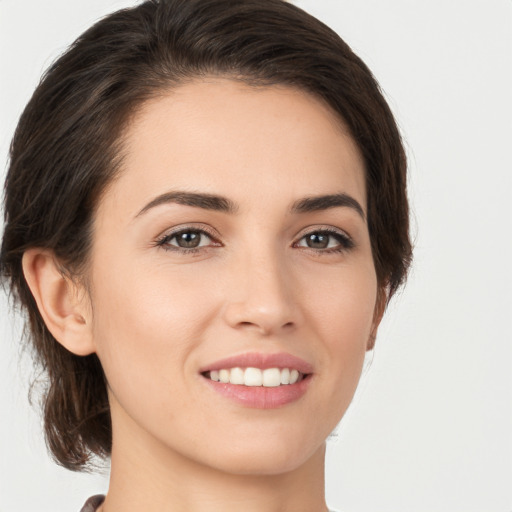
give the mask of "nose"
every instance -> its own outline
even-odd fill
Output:
[[[230,266],[229,277],[230,284],[227,289],[229,295],[224,308],[224,318],[227,324],[235,329],[253,331],[262,335],[267,336],[293,330],[299,324],[299,309],[296,296],[297,290],[294,284],[293,273],[287,264],[270,251],[266,251],[265,254],[247,256],[239,259]]]

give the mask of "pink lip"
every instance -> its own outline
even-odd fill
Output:
[[[252,387],[219,382],[211,380],[207,377],[203,378],[204,382],[214,391],[242,406],[261,409],[275,409],[296,401],[306,393],[312,379],[311,375],[313,368],[311,364],[295,356],[285,353],[272,354],[256,353],[247,353],[217,361],[202,368],[200,373],[216,370],[238,367],[245,368],[250,367],[263,369],[272,368],[285,368],[296,369],[303,374],[308,374],[307,377],[294,384],[284,385],[276,387]]]
[[[295,384],[285,385],[277,387],[249,387],[242,385],[235,385],[213,381],[207,378],[203,378],[204,382],[214,391],[227,398],[243,406],[252,408],[263,409],[273,409],[281,407],[296,401],[305,394],[313,377],[309,376]]]
[[[250,367],[262,369],[275,368],[285,368],[296,369],[303,374],[308,374],[313,373],[313,368],[311,364],[302,359],[287,353],[277,353],[273,354],[257,353],[247,353],[230,357],[216,361],[200,369],[200,374],[209,371],[233,368],[238,367],[245,368]]]

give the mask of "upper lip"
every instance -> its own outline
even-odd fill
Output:
[[[295,369],[304,374],[310,374],[313,370],[313,365],[298,357],[288,353],[262,353],[252,352],[233,356],[218,360],[201,368],[200,373],[211,371],[238,367],[245,368],[250,367],[262,369],[275,368],[284,368]]]

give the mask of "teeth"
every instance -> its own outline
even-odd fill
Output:
[[[253,368],[250,367],[245,370],[244,375],[244,386],[262,386],[263,382],[263,377],[261,369]]]
[[[219,378],[220,382],[225,383],[229,383],[230,379],[230,371],[226,369],[221,369],[219,372]]]
[[[280,385],[281,375],[281,371],[277,368],[269,368],[271,369],[266,369],[262,371],[263,377],[263,386],[268,387],[276,387]]]
[[[230,372],[229,382],[232,384],[243,385],[244,383],[244,370],[240,368],[232,368]]]
[[[294,384],[300,380],[302,376],[298,370],[286,368],[282,369],[276,368],[271,368],[263,370],[251,367],[245,368],[236,367],[236,368],[216,370],[210,371],[207,375],[211,380],[223,383],[229,383],[237,385],[243,385],[251,387],[277,387],[281,385],[285,385]]]

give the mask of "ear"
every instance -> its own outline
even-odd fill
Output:
[[[63,274],[52,251],[38,248],[32,248],[25,251],[22,260],[24,276],[36,302],[41,316],[47,327],[56,340],[68,350],[76,355],[84,356],[95,352],[92,334],[91,321],[91,310],[87,295],[84,289]]]
[[[371,350],[374,348],[378,329],[386,308],[388,297],[388,290],[387,286],[380,286],[377,292],[377,297],[374,312],[372,327],[369,338],[367,344],[367,350]]]

